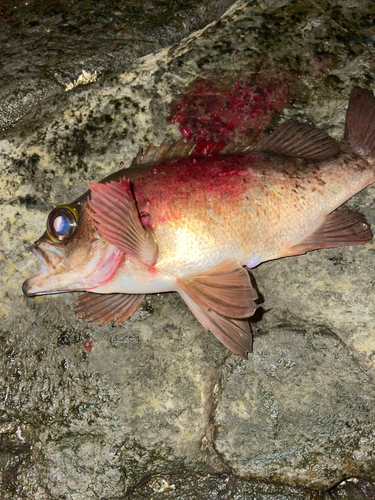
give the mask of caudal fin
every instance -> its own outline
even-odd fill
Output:
[[[355,86],[351,93],[348,107],[346,115],[345,131],[341,149],[346,152],[355,151],[362,156],[375,156],[375,98],[372,91],[366,90]]]

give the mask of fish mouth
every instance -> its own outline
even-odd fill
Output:
[[[52,294],[59,293],[63,293],[64,291],[65,290],[51,291],[32,291],[35,290],[35,284],[36,278],[38,278],[46,276],[46,274],[44,274],[40,273],[24,281],[22,285],[22,290],[24,295],[28,297],[34,297],[40,295]]]
[[[55,256],[58,255],[60,262],[53,262],[46,252],[41,248],[34,244],[29,247],[29,251],[31,251],[39,260],[42,264],[42,274],[47,274],[45,273],[51,274],[57,272],[58,264],[62,263],[61,255],[55,254]],[[48,252],[51,254],[51,251]]]
[[[47,248],[42,248],[38,243],[30,246],[29,250],[41,261],[42,265],[41,272],[27,279],[22,286],[22,290],[25,296],[30,297],[41,295],[52,294],[76,291],[84,291],[92,289],[105,283],[111,279],[120,264],[123,255],[121,251],[111,245],[102,249],[102,251],[96,253],[91,259],[75,269],[65,269],[65,266],[63,254],[59,250]]]
[[[31,287],[30,280],[31,278],[28,279],[23,282],[22,287],[22,291],[25,296],[30,297],[36,296],[37,294],[36,292],[34,293],[30,291]]]
[[[42,263],[41,272],[31,277],[24,282],[22,286],[22,290],[25,296],[31,297],[48,293],[61,293],[61,291],[46,291],[38,290],[38,282],[42,282],[50,276],[55,274],[60,266],[64,262],[61,253],[56,251],[52,251],[49,249],[44,249],[39,246],[37,242],[28,248],[38,259]]]

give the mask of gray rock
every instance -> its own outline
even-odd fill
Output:
[[[349,92],[355,84],[373,86],[375,52],[368,2],[298,4],[282,1],[258,4],[236,3],[220,21],[174,45],[133,62],[125,72],[86,86],[79,86],[48,102],[34,118],[0,140],[1,253],[0,268],[1,349],[0,354],[0,466],[4,500],[65,498],[69,500],[111,499],[161,497],[164,485],[169,498],[189,498],[189,488],[207,498],[266,498],[273,499],[326,498],[370,498],[374,473],[374,366],[372,242],[364,247],[325,250],[261,265],[253,274],[264,299],[264,312],[254,319],[254,353],[244,362],[228,353],[193,317],[176,294],[151,296],[136,315],[122,325],[99,327],[77,319],[73,311],[75,294],[24,299],[20,284],[40,267],[26,247],[43,232],[47,214],[55,205],[73,200],[86,189],[86,180],[98,180],[128,163],[142,146],[180,137],[176,126],[168,125],[169,104],[203,71],[217,69],[225,82],[244,69],[257,73],[263,68],[286,79],[293,100],[279,120],[306,119],[340,139]],[[351,199],[350,205],[363,211],[374,226],[373,186]]]
[[[0,33],[1,58],[0,85],[0,131],[11,129],[26,119],[31,120],[39,113],[41,105],[52,97],[59,98],[66,90],[81,84],[86,84],[124,69],[135,59],[182,39],[194,31],[219,18],[234,0],[216,0],[214,10],[210,1],[204,0],[153,2],[122,1],[114,2],[103,0],[83,3],[79,0],[44,0],[24,2],[16,0],[11,2],[2,2],[0,13],[2,25]]]
[[[222,372],[222,388],[215,413],[215,447],[227,465],[238,476],[324,489],[346,477],[361,475],[364,466],[369,477],[374,480],[372,468],[367,468],[374,458],[374,440],[373,431],[374,411],[372,404],[375,388],[371,377],[346,346],[338,343],[337,335],[325,326],[318,327],[299,323],[292,319],[266,331],[258,330],[253,356],[242,363],[227,363]]]

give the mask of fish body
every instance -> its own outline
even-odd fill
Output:
[[[130,168],[121,170],[98,183],[89,184],[90,190],[70,205],[59,207],[52,211],[47,222],[47,230],[31,249],[42,260],[42,272],[26,281],[23,287],[26,296],[71,291],[84,291],[77,309],[90,321],[122,321],[136,310],[146,293],[178,291],[197,319],[233,352],[242,355],[251,349],[251,335],[246,318],[255,312],[257,295],[243,266],[252,268],[265,261],[304,253],[313,249],[366,243],[373,237],[362,215],[348,210],[334,211],[357,192],[375,181],[375,99],[371,92],[356,88],[352,93],[348,111],[344,140],[341,147],[325,134],[307,125],[291,123],[283,125],[255,148],[230,145],[221,149],[217,143],[210,144],[204,156],[193,143],[162,144],[159,149],[151,146],[145,155],[139,154]]]

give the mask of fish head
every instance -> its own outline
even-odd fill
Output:
[[[53,209],[48,217],[46,230],[42,236],[30,247],[30,251],[42,262],[41,272],[23,282],[23,291],[26,296],[31,296],[56,293],[91,290],[108,282],[111,278],[120,264],[122,257],[122,252],[101,237],[94,225],[86,201],[81,201],[68,205],[62,205]]]

